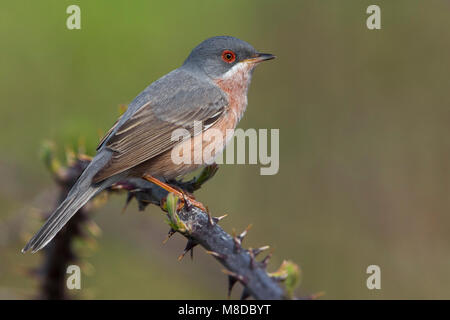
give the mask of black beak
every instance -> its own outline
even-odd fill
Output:
[[[276,57],[276,56],[271,54],[265,53],[257,53],[256,57],[254,58],[259,62],[275,59]]]
[[[271,54],[265,53],[256,53],[254,56],[242,61],[246,61],[254,63],[259,63],[264,61],[271,60],[276,58],[277,57]]]

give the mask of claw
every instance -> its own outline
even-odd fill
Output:
[[[182,192],[183,200],[183,201],[180,201],[181,206],[180,211],[183,207],[183,206],[182,202],[184,202],[184,206],[188,212],[189,211],[192,209],[192,205],[189,199],[184,192],[183,194]]]
[[[204,205],[193,198],[193,196],[186,195],[185,192],[181,191],[176,188],[165,183],[148,174],[144,174],[142,178],[157,185],[170,193],[174,193],[179,199],[183,199],[180,202],[181,206],[179,209],[183,208],[186,204],[188,202],[187,206],[192,205],[206,212],[206,209]],[[164,208],[163,203],[163,201],[161,201],[161,207]],[[188,207],[185,209],[189,209]]]

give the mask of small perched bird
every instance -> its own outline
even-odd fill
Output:
[[[235,129],[247,106],[247,93],[254,68],[259,62],[276,58],[272,55],[258,52],[249,44],[237,38],[228,36],[219,36],[207,39],[194,48],[181,67],[174,70],[151,84],[131,102],[127,110],[119,119],[100,142],[97,148],[97,153],[68,194],[66,198],[52,214],[37,233],[21,251],[25,252],[30,249],[35,252],[45,247],[78,210],[90,199],[103,190],[120,181],[132,177],[143,178],[169,191],[181,195],[182,200],[186,195],[180,190],[164,182],[184,175],[205,164],[194,161],[192,163],[174,163],[171,158],[171,150],[184,141],[173,141],[171,137],[174,130],[179,129],[193,130],[195,120],[203,124],[201,134],[212,129],[221,131],[225,137],[226,131]],[[204,142],[194,134],[191,141],[193,145]],[[220,153],[225,146],[226,138],[220,148]],[[194,205],[203,206],[194,200]]]

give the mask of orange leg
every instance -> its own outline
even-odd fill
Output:
[[[183,192],[171,186],[148,174],[144,174],[143,179],[155,184],[167,191],[171,193],[174,193],[179,198],[182,203],[185,203],[187,199],[189,203],[193,205],[206,212],[206,209],[203,204],[197,201],[190,196]]]

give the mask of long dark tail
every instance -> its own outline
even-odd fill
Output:
[[[106,180],[96,185],[91,184],[92,178],[98,170],[96,169],[103,165],[104,159],[105,158],[103,155],[93,160],[80,177],[69,193],[66,198],[52,214],[41,228],[21,251],[24,252],[31,249],[33,253],[45,247],[64,226],[78,210],[90,200],[95,195],[109,186],[114,183],[116,179],[112,178]]]
[[[26,252],[27,250],[31,249],[33,253],[45,247],[71,218],[87,201],[95,195],[99,188],[100,187],[89,187],[85,190],[80,190],[79,192],[75,192],[68,196],[52,214],[41,228],[22,250],[22,252]]]

